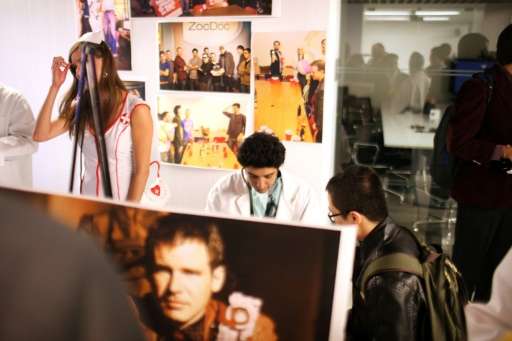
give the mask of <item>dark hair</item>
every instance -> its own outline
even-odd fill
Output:
[[[340,212],[344,216],[353,211],[357,212],[365,216],[370,220],[376,222],[382,221],[388,214],[384,193],[381,182],[377,174],[371,168],[363,166],[350,166],[342,172],[335,175],[328,182],[326,189],[329,194],[333,204]]]
[[[224,264],[224,243],[216,225],[203,217],[170,214],[157,220],[149,233],[145,243],[145,255],[147,274],[150,275],[154,272],[155,266],[155,258],[154,251],[160,245],[175,245],[185,241],[196,241],[204,243],[208,251],[210,267],[212,271],[217,267]]]
[[[239,46],[238,44],[237,49],[242,49],[243,51],[244,47],[245,46],[240,45]]]
[[[269,134],[261,132],[257,132],[246,138],[240,147],[238,153],[237,158],[240,164],[244,167],[264,168],[269,167],[279,168],[284,163],[285,157],[285,148],[278,138]]]
[[[276,40],[272,43],[274,44],[278,43],[280,45],[281,44],[280,41]]]
[[[98,45],[96,45],[93,51],[94,57],[102,59],[103,65],[101,70],[102,74],[98,83],[98,88],[101,116],[101,120],[103,124],[103,129],[107,129],[107,124],[116,113],[118,107],[122,100],[123,92],[128,91],[118,75],[114,59],[108,45],[103,41]],[[81,112],[78,131],[76,131],[76,127],[73,123],[74,117],[74,103],[78,90],[78,81],[75,69],[71,69],[74,76],[72,86],[66,94],[59,108],[59,117],[64,118],[67,126],[69,126],[69,131],[70,135],[81,135],[84,130],[86,125],[94,131],[94,127],[92,115],[92,109],[88,92],[84,92],[81,102]],[[77,42],[70,49],[68,59],[70,64],[72,54],[83,46],[83,42]]]
[[[198,49],[197,48],[193,48],[192,51],[193,52],[198,52]]]
[[[510,24],[501,32],[498,38],[497,45],[497,61],[502,65],[512,64],[512,24]]]
[[[245,48],[244,51],[249,51],[247,52],[251,53],[251,48]]]
[[[233,103],[232,106],[237,106],[235,107],[240,108],[240,104],[238,103]]]
[[[176,116],[177,114],[178,116],[179,110],[181,107],[181,105],[176,105],[173,110],[173,112]]]
[[[164,112],[158,114],[158,116],[159,120],[163,120],[168,113],[169,113],[168,111],[164,111]]]
[[[316,66],[318,70],[324,72],[325,74],[325,61],[320,59],[316,60],[311,63],[311,66]]]

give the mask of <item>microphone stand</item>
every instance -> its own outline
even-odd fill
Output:
[[[97,83],[96,71],[94,61],[94,52],[95,44],[85,43],[82,47],[81,73],[78,85],[78,89],[77,98],[78,96],[77,106],[75,109],[75,123],[76,127],[75,132],[72,165],[71,169],[70,194],[73,191],[75,168],[77,153],[78,137],[83,135],[85,131],[85,123],[83,127],[79,127],[80,105],[81,98],[84,90],[84,81],[87,80],[89,92],[95,134],[94,135],[96,148],[101,174],[104,196],[108,198],[113,198],[107,154],[103,125],[100,118],[101,116]],[[83,130],[80,133],[79,129]]]

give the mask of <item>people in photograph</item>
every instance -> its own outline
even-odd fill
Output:
[[[239,69],[240,63],[244,60],[243,51],[244,53],[244,48],[242,45],[238,45],[237,47],[237,51],[238,59],[236,66],[234,78],[235,86],[236,90],[240,92],[240,76],[238,72],[238,67]]]
[[[243,54],[243,60],[239,63],[238,68],[238,73],[240,80],[240,86],[239,91],[243,93],[250,93],[251,73],[251,52],[250,48],[245,48]]]
[[[82,35],[88,32],[91,32],[92,30],[89,20],[90,16],[89,5],[89,1],[87,0],[78,0],[78,4],[80,16],[80,35]]]
[[[240,112],[240,103],[233,103],[231,106],[232,112],[228,111],[229,107],[223,110],[223,114],[229,118],[229,122],[227,130],[227,134],[228,138],[227,143],[230,149],[236,154],[238,151],[239,141],[243,140],[245,135],[246,123],[246,116]]]
[[[322,58],[325,62],[326,50],[326,40],[325,38],[321,40],[321,52]]]
[[[174,163],[174,148],[173,144],[174,142],[176,125],[173,121],[171,114],[167,111],[162,112],[164,113],[159,114],[159,150],[162,162],[167,162]]]
[[[208,47],[204,47],[203,50],[203,58],[206,54],[206,56],[210,57],[210,52]]]
[[[379,257],[395,253],[404,253],[419,259],[421,255],[421,250],[411,231],[395,223],[389,216],[382,184],[377,174],[370,168],[362,166],[350,166],[330,179],[326,188],[328,195],[329,218],[336,225],[352,224],[357,226],[357,238],[359,242],[354,263],[352,308],[346,326],[346,340],[423,340],[425,314],[427,308],[420,277],[410,273],[397,271],[379,273],[369,278],[366,284],[360,284],[361,276],[370,264]]]
[[[118,39],[116,27],[116,18],[114,0],[102,0],[101,4],[103,12],[103,30],[106,42],[111,50],[114,57],[118,57]]]
[[[179,90],[186,90],[187,77],[188,75],[186,69],[186,63],[183,57],[183,48],[181,47],[177,47],[176,52],[176,56],[174,60],[174,71],[176,75],[176,89]]]
[[[213,69],[213,63],[212,63],[209,55],[203,54],[202,58],[202,62],[198,70],[199,80],[199,89],[202,91],[212,91],[213,89],[212,80],[213,76],[211,72]]]
[[[118,20],[116,24],[118,40],[118,56],[116,60],[118,69],[123,70],[127,70],[131,69],[131,34],[130,30],[124,27],[123,24],[124,24],[123,20]]]
[[[297,59],[298,57],[297,66],[297,79],[300,85],[301,89],[301,94],[304,94],[304,88],[307,82],[307,75],[311,72],[311,68],[310,64],[305,58],[304,49],[302,48],[298,48],[297,51]]]
[[[171,89],[170,78],[172,77],[172,73],[170,69],[170,65],[169,62],[166,57],[166,53],[162,51],[161,50],[159,54],[160,60],[159,68],[160,76],[160,88],[164,90],[168,90]]]
[[[32,187],[32,175],[31,156],[37,149],[37,145],[32,139],[32,133],[35,125],[33,113],[27,101],[23,95],[17,91],[0,83],[0,185],[6,186],[25,187]]]
[[[285,147],[275,136],[262,132],[257,132],[246,138],[238,151],[237,158],[243,169],[229,174],[222,178],[213,186],[208,195],[206,209],[207,211],[249,217],[273,217],[284,220],[313,223],[319,223],[318,199],[309,185],[281,169],[285,159]]]
[[[311,65],[311,77],[314,81],[318,82],[318,84],[311,95],[308,105],[309,106],[308,119],[313,137],[315,142],[322,142],[323,114],[324,88],[325,66],[325,62],[322,60],[315,60]]]
[[[199,68],[201,67],[202,61],[198,54],[198,51],[195,47],[192,51],[192,58],[190,59],[187,67],[189,71],[189,80],[190,90],[196,91],[199,90]]]
[[[147,237],[145,245],[146,265],[146,274],[152,291],[137,301],[148,340],[217,340],[234,341],[239,340],[272,341],[277,340],[273,321],[261,311],[263,304],[262,299],[245,295],[240,292],[231,292],[227,304],[214,296],[222,290],[228,273],[228,267],[225,263],[225,245],[217,226],[202,217],[196,216],[180,216],[171,214],[159,219]],[[234,319],[230,313],[237,312],[243,313],[243,319]]]
[[[284,61],[282,53],[280,49],[281,45],[280,41],[274,41],[273,44],[273,49],[270,50],[270,73],[272,78],[281,80],[282,78],[283,64]]]
[[[457,168],[451,189],[451,196],[457,201],[457,217],[455,229],[455,240],[453,248],[453,260],[460,269],[470,296],[476,301],[487,301],[490,296],[494,271],[512,245],[512,231],[510,227],[512,223],[512,179],[507,170],[512,158],[512,119],[511,115],[512,99],[510,95],[512,88],[512,25],[508,25],[499,35],[497,41],[497,63],[487,71],[493,85],[492,95],[489,99],[489,84],[481,78],[475,77],[466,81],[458,93],[455,103],[455,113],[450,122],[450,132],[447,144],[450,153],[457,158]]]
[[[174,155],[174,162],[180,165],[183,152],[183,138],[182,115],[181,117],[182,110],[181,105],[176,105],[173,110],[174,116],[172,122],[175,127],[175,131],[173,143]]]
[[[235,69],[235,64],[234,59],[232,53],[226,50],[223,45],[219,47],[219,57],[219,62],[220,66],[224,69],[223,82],[224,80],[224,91],[230,92],[234,91],[233,80]]]
[[[46,98],[37,118],[33,139],[40,142],[49,140],[68,132],[80,141],[84,169],[80,188],[82,194],[97,196],[103,195],[104,191],[98,172],[98,159],[95,134],[104,134],[113,198],[138,202],[141,198],[148,178],[152,145],[153,129],[152,119],[149,107],[142,99],[129,93],[117,73],[113,57],[107,44],[100,38],[102,33],[88,33],[71,47],[67,61],[62,57],[54,57],[52,64],[52,81]],[[87,90],[82,96],[79,119],[75,125],[75,100],[78,89],[78,81],[81,76],[81,49],[86,42],[94,45],[94,54],[93,61],[95,65],[101,116],[103,131],[95,131],[89,94]],[[73,83],[60,106],[59,118],[52,120],[51,116],[57,95],[66,78],[68,70],[73,74]],[[101,40],[99,44],[92,43]]]
[[[174,61],[172,57],[172,53],[171,50],[166,50],[165,53],[166,61],[169,65],[169,71],[170,69],[169,76],[169,87],[170,89],[174,89],[175,88],[176,80],[176,74],[174,68]]]
[[[183,141],[185,145],[189,143],[193,142],[193,134],[194,124],[192,118],[191,119],[190,109],[185,110],[185,117],[182,121],[183,135]]]
[[[224,70],[216,56],[214,52],[210,53],[210,61],[212,64],[212,68],[210,72],[212,76],[212,90],[215,91],[225,91],[224,76],[225,70]]]

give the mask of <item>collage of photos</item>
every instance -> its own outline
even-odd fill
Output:
[[[241,168],[236,156],[238,149],[246,134],[248,102],[244,96],[237,96],[232,98],[207,96],[183,96],[172,94],[158,96],[159,138],[159,148],[161,160],[163,162],[192,166],[210,168],[237,169]]]
[[[255,94],[254,123],[255,131],[270,131],[284,141],[296,141],[316,143],[322,143],[323,106],[325,65],[326,37],[325,32],[315,31],[308,32],[258,32],[253,34],[253,55],[255,66]]]
[[[123,81],[123,83],[128,91],[130,93],[131,93],[144,100],[146,99],[145,88],[145,82],[141,81]]]
[[[1,188],[0,194],[11,201],[15,200],[27,210],[38,211],[38,218],[42,214],[72,230],[90,235],[114,262],[125,281],[128,296],[137,312],[147,340],[190,340],[190,335],[197,335],[196,340],[286,340],[307,341],[328,339],[334,314],[333,301],[335,288],[349,283],[351,270],[339,278],[346,284],[336,282],[338,264],[345,255],[354,251],[348,247],[340,249],[340,241],[345,235],[339,230],[280,224],[271,224],[249,220],[218,218],[195,214],[169,213],[74,197]],[[61,280],[51,278],[52,271],[48,269],[47,280]]]
[[[85,33],[90,32],[103,32],[105,41],[109,47],[114,57],[116,64],[118,70],[131,70],[131,28],[128,0],[76,0],[76,7],[79,14],[79,37]]]
[[[268,16],[272,14],[272,0],[130,0],[132,17],[167,17],[222,16]]]
[[[184,23],[163,23],[159,25],[159,60],[160,90],[166,90],[250,93],[251,67],[251,22],[186,22]]]

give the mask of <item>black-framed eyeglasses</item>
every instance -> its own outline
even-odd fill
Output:
[[[329,219],[332,223],[335,223],[335,219],[334,218],[338,216],[342,216],[344,214],[340,213],[334,214],[329,212],[327,215]]]

